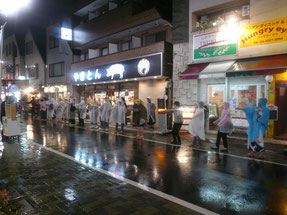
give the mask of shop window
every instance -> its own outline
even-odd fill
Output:
[[[197,25],[196,23],[198,29],[205,29],[214,27],[222,25],[227,23],[228,24],[237,22],[249,18],[249,14],[250,6],[248,1],[244,1],[243,4],[223,9],[218,11],[212,12],[198,16]]]
[[[30,42],[26,42],[25,45],[25,54],[28,55],[33,53],[33,43],[31,40]]]
[[[55,77],[64,76],[64,62],[59,62],[61,63],[50,64],[49,67],[49,77]]]
[[[106,48],[102,48],[101,51],[101,55],[103,56],[108,55],[108,47],[104,47]]]
[[[247,106],[248,107],[253,107],[257,106],[259,97],[260,98],[264,98],[266,97],[265,92],[265,85],[239,85],[235,86],[231,86],[230,91],[230,99],[231,109],[242,108]]]
[[[59,38],[58,38],[55,36],[50,35],[49,38],[49,49],[52,49],[60,47],[59,46]]]
[[[123,42],[121,45],[121,50],[124,51],[129,50],[130,49],[131,41],[126,41],[128,42]]]

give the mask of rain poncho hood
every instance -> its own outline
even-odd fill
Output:
[[[262,98],[258,100],[260,101],[259,102],[261,106],[262,107],[244,107],[244,109],[243,109],[246,115],[247,120],[249,124],[249,125],[247,132],[250,143],[256,141],[259,135],[259,134],[261,130],[263,137],[265,134],[267,129],[270,111],[266,106],[267,104],[267,99],[263,98]],[[257,114],[259,110],[261,114]]]

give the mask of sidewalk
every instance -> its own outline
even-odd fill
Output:
[[[17,191],[22,197],[26,201],[31,205],[36,214],[49,215],[73,214],[77,215],[92,214],[169,214],[199,214],[186,208],[132,186],[116,179],[103,174],[77,163],[39,147],[40,146],[22,141],[18,144],[4,144],[4,151],[2,157],[0,157],[0,190]]]

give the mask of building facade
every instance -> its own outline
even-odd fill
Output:
[[[68,98],[72,95],[70,94],[71,88],[70,81],[69,77],[73,55],[70,42],[66,40],[61,39],[61,24],[56,24],[47,27],[46,34],[46,41],[47,71],[45,75],[45,80],[46,80],[44,88],[44,92],[48,97],[53,96],[55,99],[59,98],[63,99],[64,98]]]
[[[265,97],[273,110],[267,134],[268,137],[280,137],[286,134],[284,121],[285,117],[284,109],[285,105],[284,99],[286,87],[285,83],[287,43],[286,34],[287,21],[286,14],[287,6],[285,0],[264,0],[232,1],[228,0],[210,1],[205,0],[201,1],[173,1],[174,8],[173,13],[174,20],[173,29],[182,28],[185,36],[184,40],[176,39],[174,43],[173,88],[174,100],[178,100],[185,105],[191,105],[200,100],[209,105],[209,132],[214,131],[213,121],[220,116],[223,102],[230,102],[233,120],[236,129],[245,130],[248,125],[243,112],[236,109],[246,106],[255,106],[260,98]],[[178,16],[181,8],[190,8],[184,15]],[[180,31],[173,31],[173,38],[179,38]],[[275,111],[278,106],[278,112]]]
[[[107,95],[114,105],[116,98],[123,97],[128,105],[133,105],[135,100],[139,98],[145,102],[149,95],[155,104],[158,98],[169,98],[171,101],[171,92],[168,88],[172,75],[172,61],[171,26],[169,21],[165,20],[155,8],[146,8],[142,9],[141,5],[133,3],[129,1],[123,1],[119,4],[112,3],[107,1],[105,5],[95,2],[79,10],[74,14],[82,18],[82,23],[73,29],[73,48],[81,51],[80,55],[74,56],[73,63],[71,67],[71,83],[74,88],[73,93],[76,98],[83,96],[89,101],[97,100],[100,104]]]
[[[30,90],[32,94],[35,93],[39,97],[41,90],[42,92],[42,87],[45,83],[46,64],[45,45],[44,40],[45,42],[45,33],[44,29],[32,28],[30,28],[27,32],[25,36],[25,77],[29,82],[29,87],[32,89]]]

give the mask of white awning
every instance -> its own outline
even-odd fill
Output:
[[[222,78],[226,77],[226,72],[235,62],[235,60],[229,60],[231,61],[226,61],[210,63],[207,67],[202,70],[199,75],[199,79],[210,78]]]

